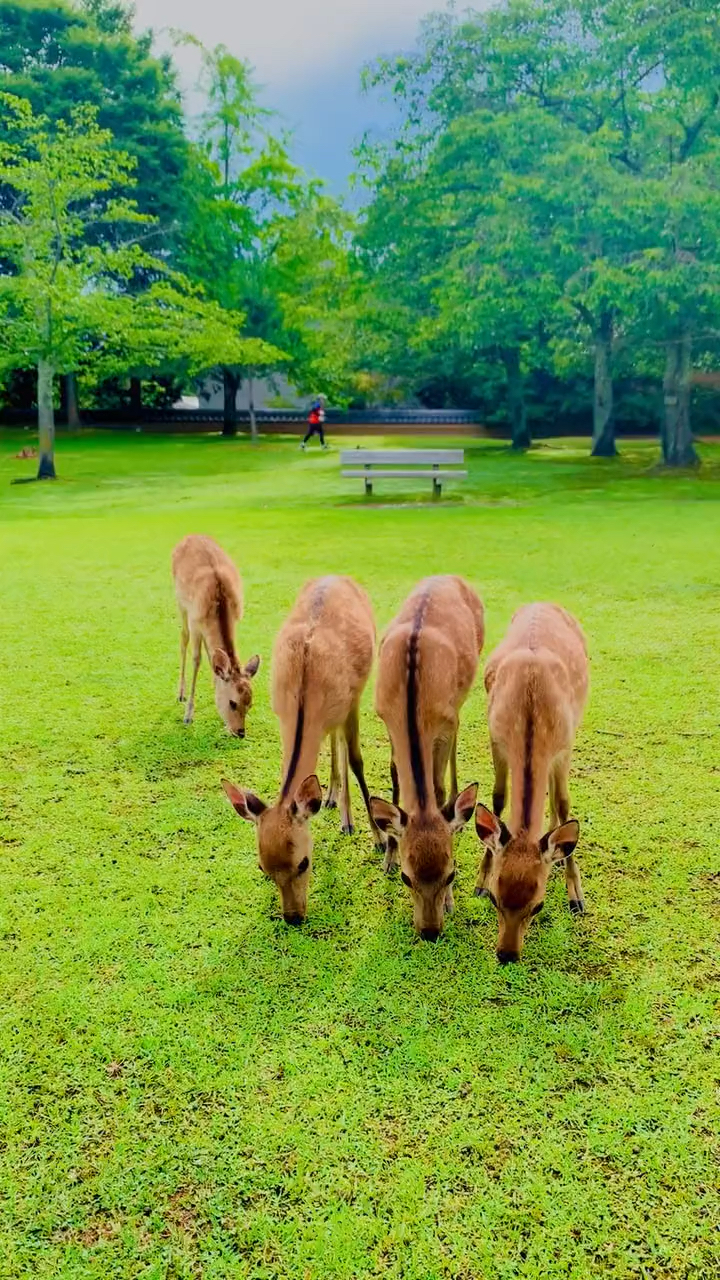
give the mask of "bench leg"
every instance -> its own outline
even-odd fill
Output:
[[[440,499],[442,487],[441,484],[437,479],[433,479],[433,499],[436,500]]]
[[[372,496],[372,482],[369,478],[365,478],[365,496]]]

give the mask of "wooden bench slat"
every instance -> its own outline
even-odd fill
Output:
[[[417,465],[426,464],[451,465],[464,463],[464,450],[374,450],[354,449],[356,450],[341,450],[340,459],[342,465],[394,464]]]
[[[405,470],[395,469],[387,471],[376,469],[374,470],[343,470],[342,475],[346,478],[361,478],[370,480],[384,478],[428,478],[441,480],[445,479],[449,480],[455,478],[467,478],[467,471],[439,471]]]

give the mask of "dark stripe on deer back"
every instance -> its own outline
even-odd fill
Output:
[[[311,598],[309,608],[309,621],[303,648],[298,707],[294,742],[290,759],[281,794],[283,800],[287,799],[293,783],[301,752],[304,727],[306,686],[307,682],[309,652],[314,630],[320,617],[331,578],[327,577],[318,580]]]
[[[532,709],[528,706],[526,721],[525,748],[523,779],[522,808],[522,822],[524,829],[529,830],[531,819],[533,795],[533,758],[534,724]]]
[[[418,605],[413,622],[413,626],[408,643],[407,668],[407,725],[411,770],[417,795],[419,807],[423,809],[427,806],[428,794],[424,771],[418,719],[419,642],[427,603],[427,594],[425,594]]]
[[[301,689],[297,715],[295,738],[288,768],[281,795],[282,799],[287,799],[297,767],[301,750],[304,725],[304,678],[303,685]]]

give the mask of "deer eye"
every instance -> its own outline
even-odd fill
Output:
[[[407,876],[405,872],[401,872],[401,877],[402,881],[408,888],[412,888],[412,882],[409,876]]]
[[[448,887],[454,882],[456,875],[456,869],[454,869],[449,875],[446,880],[446,887]]]
[[[238,706],[237,702],[233,700],[229,700],[229,706],[232,711],[236,711]]]
[[[306,855],[302,860],[298,866],[297,871],[297,876],[304,874],[307,870],[309,866],[309,857]]]
[[[536,916],[543,908],[544,904],[545,903],[541,901],[534,906],[531,912],[531,917]]]

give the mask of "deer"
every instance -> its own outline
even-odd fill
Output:
[[[260,869],[273,880],[280,894],[283,917],[287,925],[300,925],[306,920],[313,847],[309,821],[322,807],[323,795],[315,769],[323,742],[329,735],[331,752],[331,778],[325,801],[326,808],[340,808],[341,831],[348,836],[354,833],[348,770],[349,764],[359,784],[377,846],[382,846],[382,837],[373,820],[359,737],[359,703],[372,666],[375,644],[375,627],[371,604],[364,590],[348,576],[326,576],[306,583],[280,631],[273,652],[272,707],[280,722],[283,754],[282,781],[279,798],[271,806],[251,792],[223,778],[224,791],[240,817],[255,824]]]
[[[475,782],[458,794],[457,745],[460,710],[472,688],[484,639],[484,612],[482,602],[466,581],[454,575],[427,578],[416,586],[384,633],[379,651],[375,709],[386,725],[391,747],[392,804],[379,797],[371,798],[372,814],[386,841],[384,869],[387,873],[400,864],[401,878],[412,896],[414,928],[423,940],[436,942],[454,905],[452,884],[455,878],[453,835],[464,827],[474,812],[478,786]],[[450,792],[446,797],[445,779],[450,766]]]
[[[518,609],[503,640],[488,658],[484,674],[494,772],[493,811],[478,803],[475,818],[477,835],[485,849],[474,894],[490,899],[498,918],[497,959],[502,964],[519,961],[530,922],[542,909],[551,870],[563,862],[570,911],[576,915],[585,911],[581,880],[574,853],[579,837],[579,823],[570,817],[568,778],[572,749],[588,695],[589,679],[587,644],[579,622],[563,608],[551,603],[533,603]],[[506,805],[508,772],[511,786],[509,826],[501,819]],[[543,833],[546,798],[550,793],[551,827]]]
[[[260,666],[260,657],[256,654],[243,666],[237,655],[234,639],[235,628],[243,614],[243,590],[239,572],[227,553],[211,538],[203,535],[187,535],[172,552],[172,570],[181,622],[179,700],[184,703],[186,696],[185,670],[188,645],[192,645],[193,666],[190,693],[184,717],[184,724],[191,724],[194,715],[196,684],[204,644],[213,673],[217,709],[229,732],[239,738],[244,738],[247,715],[252,703],[252,680]]]

